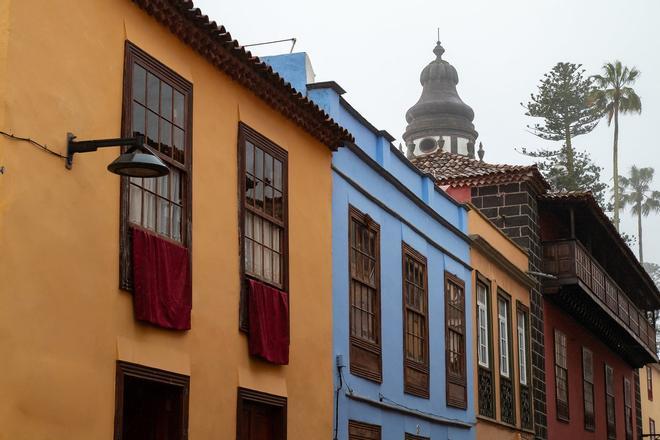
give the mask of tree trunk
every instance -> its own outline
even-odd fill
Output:
[[[642,216],[641,203],[639,203],[638,206],[638,235],[639,255],[639,259],[640,263],[643,263],[643,250],[642,229]]]
[[[614,114],[614,130],[613,153],[613,172],[614,194],[614,217],[613,222],[617,231],[619,230],[620,191],[619,184],[618,161],[618,134],[619,130],[618,121],[619,106],[615,103]]]
[[[567,125],[565,128],[566,154],[566,158],[567,172],[571,186],[568,190],[580,190],[577,187],[577,180],[575,175],[574,162],[574,153],[572,147],[572,142],[571,138],[570,127]]]

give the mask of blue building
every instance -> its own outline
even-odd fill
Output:
[[[353,134],[356,141],[335,153],[333,160],[333,336],[335,380],[336,439],[470,439],[475,437],[473,400],[472,317],[471,274],[466,209],[436,187],[432,178],[416,169],[392,143],[394,137],[375,128],[342,97],[344,91],[334,82],[316,83],[306,54],[299,53],[264,58],[273,68]]]

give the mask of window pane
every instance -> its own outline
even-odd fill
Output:
[[[150,73],[147,73],[147,107],[157,113],[159,109],[159,99],[160,85],[160,81],[157,77]]]
[[[158,214],[158,219],[157,232],[164,235],[169,236],[169,225],[170,217],[169,213],[170,209],[169,203],[165,200],[161,198],[157,198]]]
[[[160,118],[160,151],[164,154],[170,157],[174,156],[173,155],[172,142],[172,125],[164,119]]]
[[[172,180],[172,191],[170,199],[173,202],[177,204],[181,204],[182,183],[181,172],[176,170],[177,169],[170,168],[170,175],[169,175]]]
[[[266,187],[265,185],[264,202],[264,210],[267,215],[272,216],[274,215],[273,210],[273,189],[271,186],[267,185]]]
[[[185,144],[184,131],[174,126],[173,129],[173,136],[172,143],[174,151],[173,152],[173,157],[178,163],[185,164]]]
[[[255,207],[256,207],[262,211],[264,210],[264,187],[263,182],[257,180],[255,183],[254,197],[255,201]]]
[[[265,154],[264,157],[264,180],[266,184],[271,185],[273,184],[273,158],[269,154]]]
[[[145,103],[146,72],[144,68],[136,64],[133,65],[132,90],[132,95],[133,99],[143,104]]]
[[[266,248],[264,248],[263,264],[264,266],[264,277],[265,279],[273,281],[272,270],[272,251]]]
[[[180,127],[184,127],[185,120],[184,109],[184,96],[180,93],[174,89],[174,94],[173,96],[174,100],[173,113],[173,122]]]
[[[130,203],[129,212],[129,221],[136,224],[141,224],[142,204],[142,192],[136,185],[130,184],[130,190],[129,199]]]
[[[143,226],[151,230],[155,230],[156,224],[156,198],[153,194],[149,193],[144,193],[144,201]],[[150,180],[149,178],[144,180]]]
[[[255,177],[260,180],[263,180],[263,162],[264,154],[262,150],[256,147],[255,152]]]
[[[253,270],[254,274],[259,276],[263,276],[263,247],[255,242],[254,247],[254,266]]]
[[[275,159],[274,162],[274,185],[276,189],[281,190],[282,190],[282,164],[279,160]]]
[[[172,87],[165,83],[162,83],[161,90],[161,103],[160,114],[165,118],[171,121],[172,119]]]
[[[182,231],[181,233],[182,220],[181,207],[176,205],[172,205],[172,237],[174,240],[181,241],[182,239]]]
[[[157,115],[152,112],[147,111],[147,137],[146,141],[149,146],[155,149],[158,149],[158,139],[159,123],[159,119]]]
[[[137,103],[133,103],[132,114],[132,128],[131,126],[132,133],[136,133],[145,134],[145,110],[143,106]]]

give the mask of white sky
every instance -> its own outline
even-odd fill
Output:
[[[632,164],[656,168],[655,189],[660,190],[660,146],[655,132],[660,121],[660,0],[463,0],[351,1],[317,2],[306,0],[262,0],[238,1],[196,0],[195,4],[214,20],[223,25],[242,44],[297,37],[295,52],[304,51],[310,56],[318,81],[334,80],[347,90],[346,99],[378,128],[386,130],[399,139],[405,129],[405,111],[418,100],[421,90],[419,75],[423,67],[435,57],[432,53],[438,26],[445,53],[443,57],[457,68],[460,80],[458,90],[461,98],[475,110],[475,125],[486,152],[485,161],[497,163],[531,163],[530,159],[518,154],[513,148],[549,146],[553,144],[527,133],[525,127],[534,121],[524,115],[520,102],[526,102],[543,74],[559,61],[582,63],[589,73],[598,73],[603,62],[618,59],[627,65],[636,66],[642,73],[635,87],[642,99],[643,115],[625,116],[620,119],[620,173],[624,174]],[[603,121],[592,133],[575,138],[575,148],[588,150],[597,164],[604,167],[603,179],[612,179],[612,129]],[[644,220],[645,260],[660,263],[660,216],[653,214]],[[255,55],[268,55],[289,52],[287,43],[255,48]],[[636,220],[626,211],[622,216],[622,231],[636,235]]]

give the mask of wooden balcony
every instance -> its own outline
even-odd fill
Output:
[[[619,352],[635,366],[640,366],[648,362],[657,362],[656,351],[656,334],[654,326],[648,322],[645,312],[638,309],[630,300],[623,289],[615,282],[582,244],[576,240],[558,240],[543,242],[543,256],[544,272],[554,275],[558,278],[543,281],[544,293],[559,303],[584,324],[604,339],[613,350]]]

